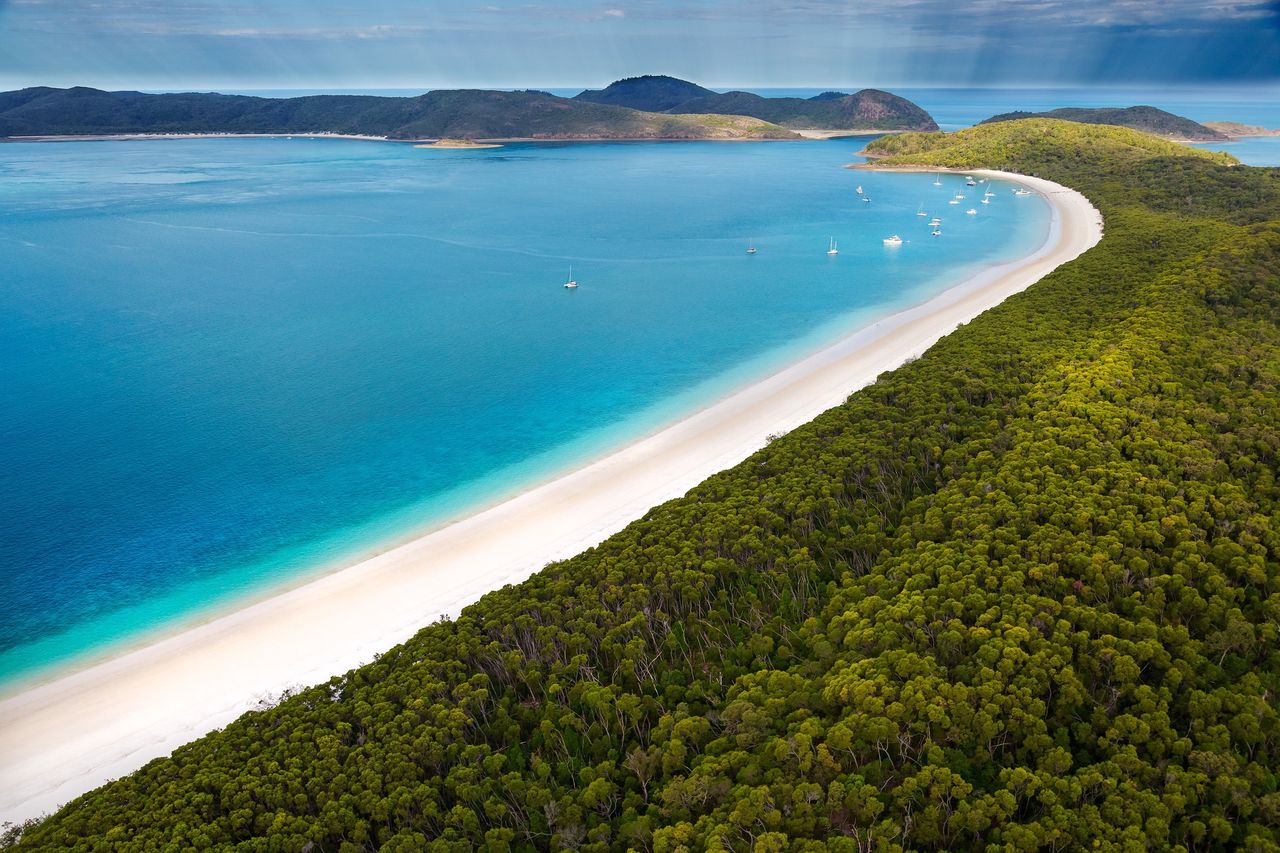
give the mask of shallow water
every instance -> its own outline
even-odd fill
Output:
[[[1043,240],[1050,211],[1039,197],[1015,198],[1004,184],[991,205],[945,203],[961,179],[851,172],[843,168],[861,142],[521,145],[465,153],[343,140],[249,139],[0,145],[0,608],[0,679],[30,673],[250,591],[344,560],[529,484],[636,437],[873,319],[930,297],[978,267],[1026,254]],[[929,237],[920,204],[944,218],[942,238]],[[895,232],[909,242],[892,250],[881,239]],[[571,263],[580,289],[561,288]],[[873,201],[863,204],[853,190],[860,182]]]

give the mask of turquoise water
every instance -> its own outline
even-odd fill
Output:
[[[98,650],[194,612],[346,560],[502,496],[637,436],[862,324],[933,295],[975,268],[1032,251],[1047,229],[1048,206],[1037,197],[1015,198],[1003,184],[991,206],[944,204],[961,179],[851,172],[852,143],[523,145],[469,152],[420,150],[404,144],[281,139],[0,144],[0,608],[0,678],[10,679]],[[930,239],[917,207],[944,216],[943,237]],[[880,241],[895,232],[909,241],[895,250]],[[571,263],[580,289],[560,287]],[[828,237],[839,239],[841,255],[827,257]],[[874,200],[866,205],[853,192],[859,182]]]

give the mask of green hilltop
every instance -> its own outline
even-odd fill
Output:
[[[1280,230],[1280,169],[1255,169],[1121,128],[1035,119],[877,140],[869,148],[895,165],[1004,168],[1061,182],[1085,192],[1107,219],[1099,245],[946,337],[921,357],[590,550],[486,597],[370,663],[239,720],[73,802],[24,834],[20,850],[629,850],[1275,850],[1280,843]]]
[[[602,90],[588,90],[574,97],[578,100],[672,113],[721,114],[750,116],[787,127],[803,129],[861,131],[937,130],[938,126],[929,114],[912,102],[891,93],[867,88],[853,94],[825,92],[812,98],[772,98],[739,91],[721,94],[673,77],[652,75],[619,80]]]
[[[1229,139],[1227,135],[1205,125],[1151,106],[1134,106],[1125,108],[1063,108],[1037,113],[1019,111],[1001,114],[987,119],[982,123],[993,123],[1030,118],[1047,118],[1068,120],[1083,123],[1122,126],[1177,140],[1188,141],[1225,141]]]

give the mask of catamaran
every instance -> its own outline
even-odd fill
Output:
[[[832,256],[838,255],[838,249],[836,241],[834,241],[834,238],[829,238],[829,248],[827,251],[827,255]]]
[[[572,274],[572,267],[570,267],[567,279],[563,286],[564,288],[575,289],[579,286]]]

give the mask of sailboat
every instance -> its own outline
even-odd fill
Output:
[[[990,199],[989,197],[985,197],[981,199],[981,204],[985,205],[989,205],[990,203]]]
[[[838,255],[838,248],[834,238],[829,238],[829,248],[827,251],[827,255],[832,256]]]
[[[942,186],[942,183],[940,179],[940,174],[935,177],[933,184],[936,187]]]
[[[934,217],[928,224],[932,227],[936,227],[935,228],[941,224],[941,218]]]
[[[862,195],[864,191],[862,186],[858,185],[856,188],[856,193],[860,195]]]
[[[971,209],[966,210],[966,214],[969,215],[975,215],[977,214],[977,210],[973,208],[969,208]]]
[[[897,235],[893,235],[883,239],[883,244],[891,246],[900,246],[904,241]]]
[[[1016,196],[1027,196],[1033,193],[1029,190],[1021,188],[1013,190]]]
[[[746,254],[753,255],[757,253],[757,249],[753,243],[747,247]]]
[[[923,203],[921,203],[918,210],[916,215],[919,217],[924,217],[929,215],[923,209]]]
[[[563,286],[564,288],[575,289],[579,286],[572,274],[572,265],[569,269],[569,273],[566,281]]]
[[[975,186],[976,184],[975,180],[971,177],[967,177],[966,184],[969,186]]]

